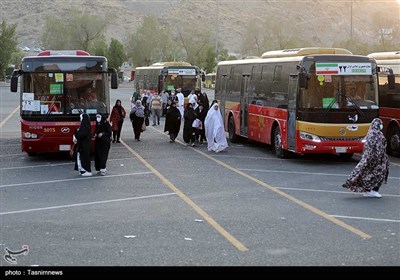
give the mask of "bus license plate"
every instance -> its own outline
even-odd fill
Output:
[[[335,147],[336,153],[346,153],[346,147]]]
[[[59,150],[62,151],[70,151],[71,147],[71,145],[59,145]]]

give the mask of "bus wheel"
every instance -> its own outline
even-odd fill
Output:
[[[230,116],[229,118],[228,125],[228,129],[229,139],[231,143],[237,143],[238,141],[238,137],[235,133],[235,126],[233,116]]]
[[[274,137],[273,142],[275,153],[278,158],[283,158],[287,157],[287,151],[285,151],[282,147],[282,139],[280,130],[279,126],[276,126],[274,132]]]
[[[354,154],[355,153],[339,153],[339,156],[344,159],[348,160],[352,158]]]
[[[34,152],[27,152],[28,156],[33,157],[31,156],[35,156],[38,154]]]
[[[388,143],[387,147],[388,153],[394,156],[399,156],[400,154],[400,129],[397,127],[391,127],[387,135]]]

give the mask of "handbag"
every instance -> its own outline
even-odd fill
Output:
[[[146,125],[144,121],[142,124],[141,130],[143,133],[146,129]]]
[[[192,126],[192,127],[198,129],[202,129],[202,121],[199,119],[197,118],[193,121]]]

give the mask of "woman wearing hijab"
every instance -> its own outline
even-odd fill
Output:
[[[113,143],[120,143],[120,136],[124,119],[126,115],[126,111],[125,110],[122,106],[121,104],[121,100],[117,99],[115,104],[112,110],[110,117],[110,121],[112,124]]]
[[[365,197],[374,197],[379,198],[383,196],[378,191],[382,184],[387,182],[389,170],[389,160],[386,151],[386,140],[381,130],[383,129],[383,123],[379,118],[375,118],[372,122],[367,135],[361,159],[349,176],[345,183],[342,186],[354,192],[363,192]]]
[[[181,120],[181,114],[177,106],[176,102],[172,101],[170,106],[167,110],[165,125],[164,132],[169,132],[170,139],[170,143],[176,142],[175,141],[176,137],[177,137],[180,130]]]
[[[111,137],[111,126],[103,114],[97,114],[96,117],[95,140],[95,168],[98,173],[102,176],[106,176],[106,164],[108,157],[110,147]]]
[[[193,107],[193,103],[188,103],[184,112],[184,119],[183,138],[184,142],[189,145],[195,146],[195,131],[193,127],[192,126],[193,122],[196,118],[197,117]]]
[[[140,141],[140,137],[142,130],[142,126],[144,121],[145,115],[145,108],[142,104],[142,101],[138,100],[137,100],[134,105],[133,105],[130,113],[130,117],[132,124],[133,130],[134,132],[135,140]]]
[[[81,125],[74,134],[74,142],[76,142],[77,148],[77,154],[75,164],[75,170],[78,170],[82,176],[92,176],[91,169],[90,155],[91,151],[91,127],[90,120],[88,115],[84,113],[80,115]]]
[[[210,108],[205,119],[205,133],[207,141],[208,147],[208,151],[212,151],[219,152],[227,148],[228,146],[225,134],[223,121],[222,116],[219,109],[219,104],[213,101],[213,103]]]

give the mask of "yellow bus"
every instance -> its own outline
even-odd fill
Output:
[[[209,88],[214,89],[215,87],[215,83],[216,73],[212,72],[214,73],[209,73],[205,75],[204,87],[207,88]]]

